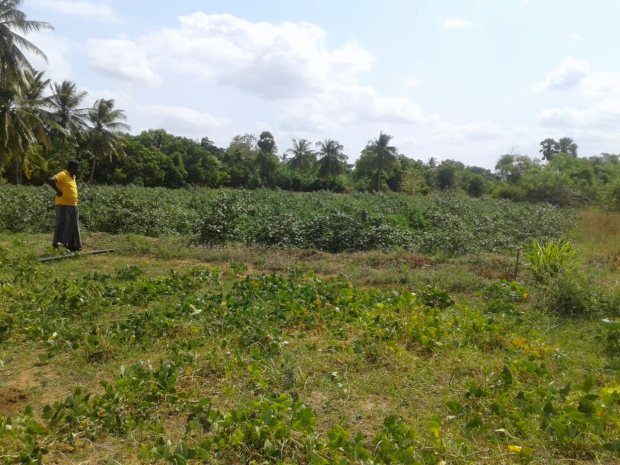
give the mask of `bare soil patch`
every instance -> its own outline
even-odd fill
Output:
[[[14,415],[20,412],[27,405],[28,397],[26,393],[23,390],[11,387],[0,388],[0,412],[6,415]]]

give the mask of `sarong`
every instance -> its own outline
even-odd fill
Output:
[[[82,247],[79,225],[78,206],[73,206],[55,205],[56,223],[55,232],[52,245],[55,247],[63,246],[72,251],[79,251]]]

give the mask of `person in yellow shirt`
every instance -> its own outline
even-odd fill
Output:
[[[78,161],[72,160],[68,162],[67,168],[48,179],[48,183],[56,190],[55,205],[55,230],[52,247],[57,248],[62,245],[71,251],[79,251],[82,247],[79,225],[78,204],[78,192],[76,179],[79,169]]]

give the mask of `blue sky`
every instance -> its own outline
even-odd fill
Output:
[[[249,1],[25,0],[23,8],[29,19],[49,21],[56,29],[29,36],[48,56],[48,63],[36,62],[55,81],[70,79],[89,94],[89,104],[99,97],[114,98],[118,107],[125,110],[134,134],[149,128],[163,128],[174,134],[197,139],[207,136],[222,147],[236,134],[272,131],[281,152],[289,148],[293,137],[315,141],[331,138],[339,140],[353,161],[367,143],[382,131],[394,136],[393,143],[403,154],[417,159],[450,158],[491,169],[500,155],[509,152],[538,156],[538,142],[547,137],[571,136],[580,146],[580,156],[620,152],[620,27],[620,3],[616,0],[453,0],[421,1],[413,0]]]

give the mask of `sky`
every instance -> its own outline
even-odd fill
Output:
[[[27,35],[47,56],[47,62],[35,57],[31,62],[55,82],[71,80],[88,93],[87,106],[99,98],[114,98],[116,107],[125,111],[133,134],[160,127],[173,134],[197,140],[207,137],[224,148],[236,134],[272,132],[281,153],[292,146],[292,139],[304,138],[313,142],[335,138],[353,163],[368,142],[383,132],[393,136],[392,143],[403,154],[414,159],[451,159],[492,169],[500,155],[510,153],[539,157],[539,142],[546,138],[572,137],[578,144],[580,157],[620,151],[620,30],[617,26],[620,10],[619,0],[334,0],[274,0],[263,2],[252,0],[25,0],[21,8],[30,20],[48,21],[55,29]]]

